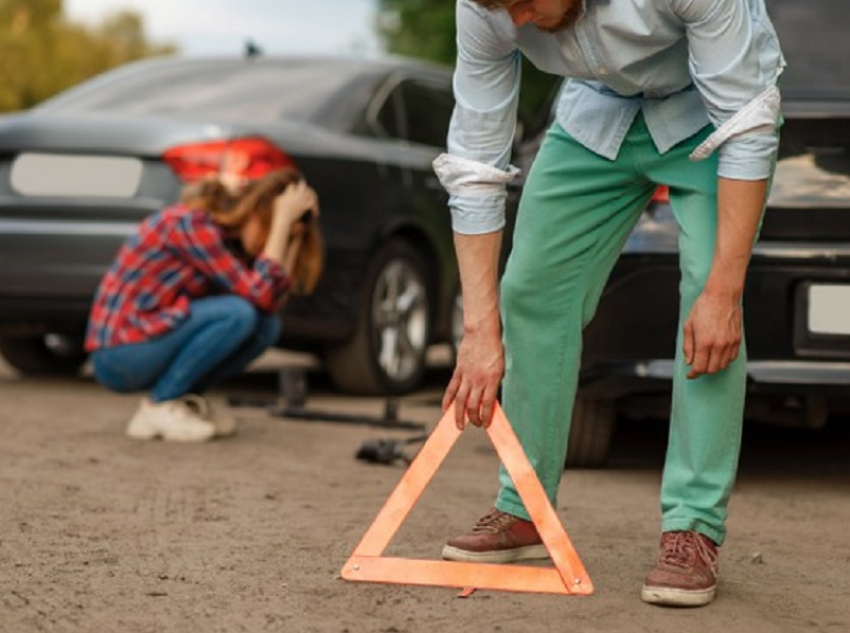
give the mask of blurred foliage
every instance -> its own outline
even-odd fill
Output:
[[[455,0],[378,0],[378,33],[390,53],[426,59],[454,67],[456,52]],[[535,68],[523,57],[521,96],[520,94],[520,118],[529,126],[548,120],[548,113],[540,110],[548,104],[561,78],[547,74]]]
[[[0,0],[0,112],[25,109],[100,72],[129,61],[153,55],[171,54],[177,51],[172,45],[153,45],[146,39],[142,17],[136,13],[127,11],[115,13],[98,25],[90,27],[69,22],[63,14],[62,0]]]

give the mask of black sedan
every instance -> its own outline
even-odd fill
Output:
[[[293,298],[285,308],[282,347],[319,353],[336,385],[346,392],[381,394],[408,391],[421,380],[428,344],[451,340],[459,290],[446,196],[432,172],[431,162],[444,146],[452,106],[451,73],[446,69],[406,59],[267,58],[165,59],[136,63],[97,77],[26,112],[0,117],[0,354],[22,373],[78,372],[85,359],[81,343],[89,306],[98,282],[122,241],[144,216],[176,200],[182,185],[204,175],[228,171],[249,178],[277,166],[296,165],[319,193],[327,252],[325,272],[314,296]]]

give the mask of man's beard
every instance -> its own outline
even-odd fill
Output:
[[[562,18],[556,25],[549,27],[537,27],[548,33],[555,33],[573,26],[581,16],[584,4],[583,0],[576,0],[566,12]]]

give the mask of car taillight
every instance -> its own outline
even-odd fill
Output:
[[[669,203],[669,187],[665,185],[658,186],[653,195],[651,201],[653,203]]]
[[[168,150],[163,154],[163,159],[183,182],[192,182],[208,176],[223,176],[234,181],[242,181],[258,178],[273,170],[296,166],[290,157],[264,138],[253,137],[222,141],[216,141],[178,146]]]

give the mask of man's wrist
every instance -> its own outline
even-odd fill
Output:
[[[479,315],[472,316],[464,319],[464,335],[476,335],[484,333],[491,333],[499,334],[501,326],[498,310],[495,309]]]
[[[710,276],[704,288],[703,293],[704,295],[738,302],[742,298],[744,290],[744,280],[742,276],[734,275],[735,276],[719,275],[717,276]]]

